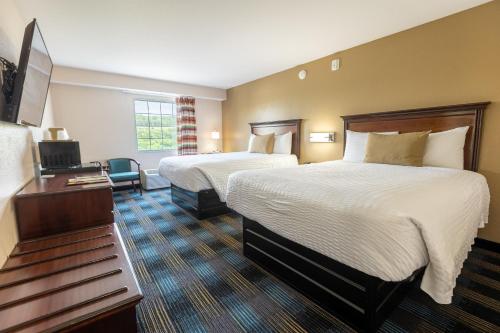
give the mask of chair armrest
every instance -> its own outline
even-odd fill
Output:
[[[141,171],[140,163],[134,159],[132,159],[130,158],[129,160],[135,163],[138,169],[139,175]]]
[[[134,162],[137,166],[138,167],[140,168],[140,163],[134,159],[132,159],[130,158],[129,160]]]

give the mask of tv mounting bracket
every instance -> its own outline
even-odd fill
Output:
[[[4,96],[6,104],[11,104],[12,100],[12,97],[14,89],[14,84],[17,73],[17,68],[15,64],[9,61],[4,58],[0,57],[0,66],[1,74],[0,76],[1,90]]]

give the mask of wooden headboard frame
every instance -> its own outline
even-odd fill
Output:
[[[466,126],[470,126],[469,130],[467,134],[464,149],[464,167],[466,170],[477,171],[479,158],[479,147],[482,128],[482,120],[484,111],[490,102],[476,103],[433,107],[427,108],[396,111],[342,116],[344,123],[344,150],[345,148],[345,130],[364,132],[398,131],[401,133],[431,130],[435,132],[443,131],[458,127]]]
[[[263,135],[273,133],[277,135],[284,134],[288,132],[292,132],[292,154],[295,154],[300,159],[300,145],[301,141],[300,137],[301,133],[301,125],[302,119],[292,119],[290,120],[273,121],[265,122],[258,122],[250,123],[251,133],[257,135]]]

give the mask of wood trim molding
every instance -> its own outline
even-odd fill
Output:
[[[54,270],[43,272],[39,274],[25,277],[2,284],[0,284],[0,289],[14,286],[33,281],[39,279],[45,278],[50,276],[62,273],[92,265],[106,261],[115,259],[119,258],[117,254],[110,255],[91,260],[81,263],[73,265],[69,265],[62,268],[58,268]]]
[[[76,287],[79,287],[85,284],[95,281],[118,274],[120,274],[124,271],[121,268],[113,270],[74,282],[59,286],[58,287],[45,290],[39,293],[34,294],[21,298],[15,300],[7,303],[0,304],[0,309],[11,307],[19,304],[28,302],[38,298],[44,297],[53,294]]]
[[[11,327],[8,331],[15,331],[34,324],[38,322],[43,321],[62,314],[81,308],[90,304],[99,302],[116,295],[126,293],[129,289],[125,286],[122,287],[92,298],[86,299],[78,303],[74,304],[53,312],[37,317],[25,322],[19,324],[19,325]]]
[[[103,235],[99,235],[92,237],[65,242],[63,242],[53,245],[48,246],[25,251],[12,253],[9,257],[13,257],[20,256],[28,254],[36,253],[42,251],[50,250],[71,245],[80,243],[93,241],[98,239],[105,238],[113,236],[113,234],[112,233],[108,233]]]

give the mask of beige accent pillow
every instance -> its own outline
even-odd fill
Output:
[[[364,161],[368,163],[395,164],[395,165],[416,166],[421,167],[423,164],[423,158],[425,151],[427,141],[430,131],[422,132],[407,133],[396,135],[385,135],[370,133],[369,132],[366,149],[366,153]]]
[[[249,152],[252,153],[265,153],[269,154],[273,152],[274,142],[274,135],[272,132],[271,134],[263,135],[252,135],[249,146]]]

